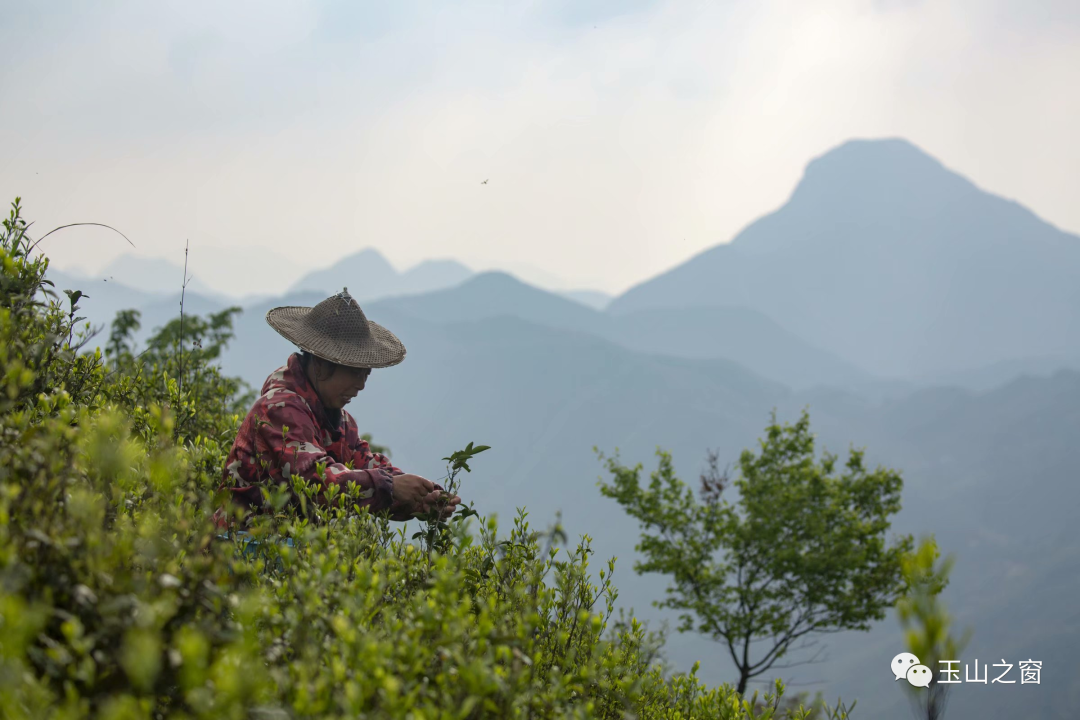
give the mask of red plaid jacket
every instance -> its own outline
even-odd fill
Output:
[[[301,365],[299,353],[290,356],[286,365],[273,372],[263,384],[260,395],[242,423],[227,460],[223,476],[223,486],[231,491],[235,502],[255,512],[263,509],[262,487],[275,483],[287,483],[293,474],[325,487],[332,482],[345,488],[351,480],[361,489],[357,505],[376,511],[388,509],[392,503],[392,477],[404,473],[394,466],[386,455],[372,452],[367,441],[360,439],[355,421],[347,411],[327,411],[308,381]],[[318,477],[317,464],[325,464],[324,479]],[[326,502],[321,492],[318,501]]]

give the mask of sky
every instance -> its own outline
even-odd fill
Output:
[[[0,195],[6,204],[19,195],[36,232],[71,222],[103,222],[124,231],[137,249],[103,228],[74,228],[53,235],[42,245],[59,269],[93,274],[126,251],[182,263],[187,242],[191,272],[223,293],[238,295],[282,291],[302,274],[364,248],[377,248],[400,270],[429,258],[455,258],[476,270],[503,269],[553,289],[592,289],[616,294],[736,235],[746,224],[784,204],[809,161],[851,138],[904,137],[984,189],[1024,204],[1061,230],[1080,231],[1080,4],[1072,0],[826,0],[461,2],[114,1],[29,3],[0,0],[0,139]]]

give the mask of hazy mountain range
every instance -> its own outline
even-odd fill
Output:
[[[755,309],[865,369],[887,377],[931,377],[1005,362],[1037,361],[1046,356],[1080,357],[1080,247],[1077,237],[1058,230],[1017,203],[986,193],[904,140],[852,141],[812,161],[786,205],[751,224],[729,243],[709,249],[676,268],[634,288],[614,300],[608,309],[617,314],[647,309],[733,304]]]
[[[903,140],[849,142],[811,163],[788,204],[721,245],[615,299],[602,311],[496,273],[471,274],[447,286],[363,301],[368,316],[394,330],[410,350],[403,365],[374,373],[364,393],[349,407],[363,429],[391,446],[397,464],[435,479],[442,470],[439,458],[471,441],[492,445],[466,479],[465,492],[483,514],[496,512],[506,525],[517,506],[528,507],[534,527],[546,525],[560,509],[570,534],[589,532],[601,560],[616,554],[619,601],[647,618],[673,617],[648,606],[663,595],[664,578],[635,576],[631,569],[638,526],[595,490],[601,468],[592,447],[653,468],[655,447],[671,449],[682,478],[694,482],[708,447],[732,464],[761,434],[773,408],[789,422],[806,406],[819,441],[834,452],[865,445],[869,460],[903,470],[906,502],[895,531],[936,534],[944,551],[958,555],[953,583],[944,596],[959,625],[974,626],[974,640],[962,660],[1043,660],[1043,685],[957,686],[949,718],[1072,718],[1080,700],[1080,620],[1074,599],[1080,592],[1080,539],[1070,528],[1080,489],[1074,449],[1080,426],[1080,342],[1077,331],[1080,238],[1056,230],[1016,204],[982,192]],[[859,702],[855,718],[907,718],[910,711],[887,666],[904,643],[894,617],[869,632],[829,636],[829,661],[785,671],[783,676]],[[282,297],[248,303],[223,365],[256,387],[293,349],[263,321],[275,305],[312,305],[345,284],[355,296],[376,288],[387,270],[368,254],[355,256],[347,279],[328,273]],[[719,646],[690,635],[672,635],[668,653],[681,670],[701,659],[701,676],[712,682],[732,680],[731,668]],[[143,311],[147,329],[176,315],[177,300],[143,293],[126,296]],[[104,304],[125,302],[122,288],[103,282],[83,305],[96,321],[106,321]],[[194,292],[184,303],[188,312],[206,312],[221,305]],[[394,289],[411,283],[394,274]],[[433,275],[454,276],[447,265]]]
[[[474,273],[462,264],[452,260],[431,260],[423,262],[400,274],[377,250],[367,249],[343,259],[327,268],[308,273],[292,286],[290,292],[313,291],[328,295],[348,287],[350,294],[360,302],[385,297],[432,291],[454,286],[464,281]]]
[[[199,308],[195,312],[206,312],[209,307],[249,306],[277,295],[273,293],[250,294],[239,298],[205,282],[193,271],[189,271],[187,287],[183,288],[183,267],[163,258],[122,255],[97,273],[85,274],[51,269],[48,276],[61,287],[97,293],[92,302],[83,302],[88,317],[95,325],[108,326],[117,311],[132,307],[156,306],[167,300],[164,306],[178,308],[182,289],[186,300]],[[367,248],[346,257],[326,268],[309,272],[292,283],[288,292],[315,291],[328,295],[345,287],[360,302],[405,295],[420,294],[457,286],[476,274],[462,263],[449,259],[424,261],[402,272],[397,271],[377,250]],[[613,299],[606,293],[590,290],[567,290],[554,293],[590,308],[601,310]],[[152,309],[144,312],[145,328],[149,330],[172,317],[172,310],[162,314]]]
[[[738,362],[764,376],[797,387],[821,384],[846,385],[869,382],[868,374],[780,327],[769,318],[754,310],[738,307],[701,307],[677,309],[660,308],[619,315],[599,311],[526,285],[505,274],[486,272],[451,290],[383,300],[369,306],[373,314],[391,310],[436,323],[475,321],[504,316],[512,316],[549,327],[597,336],[645,353],[690,358],[724,358]]]

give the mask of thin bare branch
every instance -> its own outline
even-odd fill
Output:
[[[36,248],[37,245],[50,235],[62,229],[78,226],[95,226],[107,228],[119,234],[134,248],[135,244],[120,231],[107,224],[92,222],[82,222],[78,223],[72,223],[60,226],[48,232],[37,240],[28,248],[28,252]]]

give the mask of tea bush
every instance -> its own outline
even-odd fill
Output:
[[[45,278],[48,259],[35,255],[17,200],[4,225],[0,254],[0,715],[6,718],[447,718],[809,718],[806,709],[780,709],[782,685],[766,698],[743,699],[729,687],[707,688],[693,673],[668,676],[656,661],[655,637],[632,617],[612,622],[614,559],[595,586],[589,579],[590,539],[561,554],[559,529],[536,533],[522,510],[503,540],[493,519],[443,522],[432,517],[412,539],[385,517],[357,511],[346,491],[301,516],[289,515],[286,490],[269,494],[277,513],[254,518],[247,534],[223,533],[212,517],[226,499],[217,490],[225,454],[251,397],[239,382],[222,376],[213,362],[230,337],[233,309],[205,320],[188,318],[159,330],[141,355],[129,341],[139,316],[121,312],[104,352],[87,349],[92,336],[77,314],[81,293],[69,292],[64,303]],[[470,447],[447,458],[450,484],[480,448]],[[296,478],[291,493],[309,499],[315,490]],[[847,717],[840,706],[814,711],[834,718]]]

